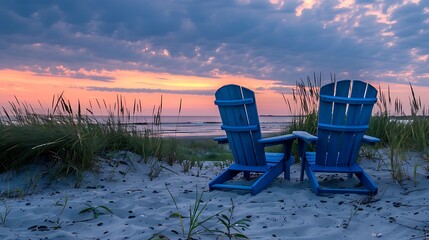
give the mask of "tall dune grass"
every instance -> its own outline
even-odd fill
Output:
[[[294,89],[292,89],[292,104],[293,102],[295,112],[294,115],[295,116],[290,126],[290,130],[298,130],[300,129],[308,132],[312,134],[317,134],[317,123],[320,92],[320,88],[322,83],[321,73],[318,77],[315,73],[312,80],[308,75],[305,82],[301,77],[300,81],[297,81]],[[285,98],[290,111],[292,111],[290,100]],[[331,74],[331,81],[335,81],[335,76]]]
[[[386,154],[390,160],[391,175],[396,180],[401,181],[410,178],[405,172],[403,166],[408,159],[407,152],[413,151],[421,153],[423,158],[429,160],[429,117],[425,105],[421,104],[421,99],[415,95],[413,86],[410,83],[410,98],[409,96],[410,112],[408,115],[403,111],[403,104],[401,100],[396,97],[393,101],[389,88],[386,94],[380,87],[379,92],[378,111],[376,115],[371,118],[368,134],[375,135],[382,139],[385,147]]]
[[[429,145],[429,111],[427,111],[425,105],[421,104],[421,99],[415,95],[413,86],[410,83],[410,92],[411,94],[409,98],[410,109],[410,113],[406,114],[403,110],[403,104],[401,100],[396,97],[393,101],[389,88],[386,94],[380,87],[379,92],[379,98],[377,103],[378,109],[377,113],[371,119],[370,128],[367,132],[381,138],[388,145],[403,145],[404,149],[415,151],[424,152],[428,151]]]
[[[77,176],[77,186],[82,179],[82,173],[86,170],[93,170],[97,165],[97,159],[100,154],[107,151],[129,150],[145,157],[156,156],[161,159],[170,153],[163,152],[162,147],[165,143],[159,134],[160,117],[162,110],[162,102],[158,108],[154,108],[154,123],[142,132],[138,132],[136,125],[128,124],[135,118],[141,118],[142,109],[140,101],[134,101],[133,110],[127,109],[125,99],[119,95],[113,106],[107,105],[105,101],[98,101],[94,104],[90,102],[90,108],[86,108],[84,113],[78,100],[77,110],[73,109],[71,103],[62,94],[54,96],[50,108],[44,108],[40,103],[40,108],[44,109],[44,113],[36,112],[32,106],[17,99],[9,103],[9,108],[2,107],[0,115],[0,172],[19,168],[26,164],[41,161],[47,161],[53,165],[54,175],[59,176],[73,174]],[[93,113],[94,107],[108,115],[106,122],[99,122]]]

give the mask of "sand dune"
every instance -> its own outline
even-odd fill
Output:
[[[187,173],[183,173],[181,165],[167,166],[152,182],[148,175],[150,168],[149,164],[139,163],[140,157],[131,153],[119,153],[114,160],[103,160],[99,172],[86,174],[80,188],[74,188],[75,181],[71,178],[58,181],[48,181],[47,176],[42,174],[47,166],[31,166],[17,173],[8,172],[0,175],[1,192],[0,211],[3,216],[10,210],[5,222],[0,224],[0,239],[149,239],[156,235],[155,239],[184,239],[180,222],[174,202],[168,191],[172,193],[182,216],[188,216],[190,206],[194,204],[198,192],[203,193],[200,207],[205,206],[199,220],[214,217],[203,225],[209,229],[227,230],[214,215],[220,212],[227,214],[232,202],[236,205],[232,215],[234,220],[248,219],[248,227],[238,229],[250,239],[428,239],[429,223],[429,187],[428,172],[422,167],[417,167],[416,178],[416,185],[410,180],[399,184],[392,179],[385,163],[363,160],[361,164],[378,184],[380,190],[377,196],[370,198],[364,196],[343,194],[318,197],[311,192],[307,181],[299,182],[299,165],[292,166],[292,181],[287,181],[280,177],[261,193],[255,196],[243,192],[231,191],[207,191],[207,182],[223,169],[220,164],[206,163],[202,168],[194,167]],[[225,234],[212,235],[208,231],[194,234],[193,239],[228,239]],[[427,167],[428,163],[418,158],[414,158],[416,162],[409,163],[408,167],[411,175],[414,167],[417,162]],[[183,218],[186,234],[189,218]]]

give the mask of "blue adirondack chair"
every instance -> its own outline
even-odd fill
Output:
[[[381,141],[377,138],[368,136],[363,134],[368,128],[368,126],[373,106],[377,99],[377,90],[371,85],[361,81],[355,80],[344,80],[325,85],[320,90],[320,97],[318,127],[317,137],[303,131],[294,131],[293,134],[298,138],[299,148],[299,153],[301,160],[301,173],[300,180],[303,180],[305,170],[313,191],[316,195],[320,195],[324,193],[350,193],[371,195],[375,195],[378,190],[376,185],[365,171],[356,163],[361,143],[375,143]],[[316,172],[335,173],[346,173],[350,179],[355,174],[363,187],[358,186],[349,188],[335,188],[321,187],[315,175]],[[307,143],[311,144],[316,143],[316,152],[305,152]]]
[[[230,189],[250,191],[253,196],[265,188],[284,171],[284,178],[290,180],[290,167],[294,160],[291,156],[291,147],[295,136],[291,134],[268,138],[261,139],[261,131],[255,99],[254,92],[246,88],[236,85],[226,85],[217,90],[215,94],[216,98],[215,103],[218,106],[223,125],[221,127],[226,133],[226,137],[219,137],[214,139],[221,143],[229,143],[233,156],[234,163],[209,183],[209,190],[220,189]],[[264,153],[264,146],[278,145],[282,143],[284,152],[282,153]],[[245,178],[249,180],[251,172],[256,173],[260,176],[254,181],[237,181],[233,178],[242,172]]]

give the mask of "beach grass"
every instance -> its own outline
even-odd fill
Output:
[[[206,214],[207,206],[210,201],[204,201],[203,198],[204,190],[200,193],[196,186],[194,201],[189,206],[188,213],[181,213],[184,211],[180,209],[177,200],[166,184],[167,191],[173,202],[176,209],[176,212],[171,213],[169,217],[178,218],[183,238],[188,240],[195,239],[194,236],[199,235],[214,235],[218,237],[215,239],[249,239],[242,231],[246,230],[250,221],[252,221],[248,218],[237,219],[234,213],[236,206],[231,198],[231,207],[214,213]],[[213,219],[217,219],[217,224],[221,226],[215,228],[206,226],[206,223]],[[154,235],[151,239],[162,239],[163,234],[159,233]]]
[[[36,112],[32,106],[17,99],[10,103],[9,108],[3,107],[0,117],[0,172],[21,168],[23,165],[40,162],[47,162],[52,166],[50,174],[53,174],[55,178],[61,178],[62,176],[73,175],[77,176],[76,187],[82,182],[83,171],[92,170],[98,166],[97,161],[99,155],[112,151],[131,151],[141,155],[146,161],[151,155],[161,159],[170,158],[173,154],[171,149],[165,148],[166,142],[159,134],[160,115],[163,107],[154,108],[153,123],[142,132],[138,132],[136,126],[128,123],[141,113],[141,104],[135,100],[133,110],[128,110],[125,106],[125,100],[119,96],[113,106],[108,106],[105,101],[98,101],[90,106],[96,106],[108,114],[107,121],[99,122],[93,114],[94,110],[87,108],[83,115],[81,104],[77,103],[77,110],[73,109],[72,105],[62,94],[53,97],[51,108],[45,108],[41,105],[44,112]]]
[[[391,174],[394,179],[401,181],[412,178],[404,172],[403,168],[409,158],[408,152],[418,152],[424,159],[429,151],[429,113],[426,108],[421,102],[420,98],[416,96],[412,85],[410,83],[410,95],[409,99],[410,109],[410,113],[406,114],[403,110],[403,102],[396,97],[393,101],[389,87],[386,94],[380,87],[379,91],[378,112],[371,119],[370,128],[367,133],[379,137],[382,141],[382,145],[390,161]]]
[[[4,211],[0,211],[0,221],[3,226],[5,226],[6,225],[7,219],[12,209],[10,208],[12,207],[7,206],[5,202],[4,205]]]

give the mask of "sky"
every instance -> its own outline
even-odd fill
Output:
[[[293,115],[286,106],[282,94],[289,98],[296,81],[321,73],[324,83],[330,82],[330,74],[335,74],[336,79],[361,79],[385,90],[389,87],[393,96],[401,98],[407,108],[410,82],[425,106],[429,103],[429,56],[429,1],[423,0],[211,0],[91,0],[33,1],[1,0],[0,8],[0,106],[9,107],[9,101],[26,101],[37,109],[41,104],[43,108],[51,107],[52,98],[64,92],[64,96],[74,104],[79,103],[86,106],[102,99],[112,106],[120,94],[131,106],[135,98],[141,100],[145,114],[150,114],[155,106],[159,106],[162,97],[163,114],[170,115],[182,115],[217,115],[217,108],[213,103],[215,90],[225,84],[240,84],[255,91],[260,114]]]

